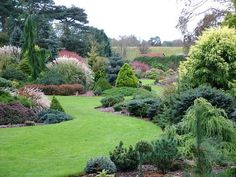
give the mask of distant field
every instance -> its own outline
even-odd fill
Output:
[[[163,53],[167,56],[173,55],[175,54],[182,53],[183,51],[182,47],[151,47],[150,49],[150,53]],[[127,50],[127,55],[126,59],[131,60],[132,60],[140,55],[139,51],[137,47],[128,47]],[[118,52],[118,48],[116,47],[112,47],[113,51]]]

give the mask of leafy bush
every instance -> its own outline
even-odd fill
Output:
[[[138,84],[139,82],[136,76],[135,75],[134,71],[132,69],[129,65],[130,64],[125,63],[121,68],[118,74],[116,81],[116,87],[136,87],[134,88],[138,87]]]
[[[25,122],[26,121],[32,121],[36,120],[37,117],[34,112],[30,110],[31,109],[25,107],[19,103],[8,103],[6,104],[0,104],[0,125],[13,124],[21,124]]]
[[[154,104],[158,104],[156,103],[160,101],[157,99],[151,98],[147,98],[145,99],[136,99],[130,100],[127,104],[127,108],[131,115],[142,117],[147,117],[148,115],[149,108]]]
[[[157,113],[157,111],[161,103],[161,100],[159,99],[155,99],[155,102],[148,107],[147,112],[147,117],[151,118],[152,120],[153,118]]]
[[[110,58],[105,70],[106,70],[106,74],[108,81],[111,85],[115,85],[115,82],[117,78],[118,72],[119,74],[120,69],[123,65],[124,63],[121,57],[115,56],[114,56]]]
[[[68,115],[63,112],[57,111],[58,110],[49,109],[48,110],[44,110],[39,113],[38,115],[38,119],[37,121],[42,123],[49,124],[59,123],[65,121],[72,120],[72,117]]]
[[[12,87],[12,85],[11,81],[8,80],[4,78],[0,77],[0,87]]]
[[[115,111],[121,111],[125,109],[127,107],[126,103],[122,102],[120,103],[116,103],[113,107]]]
[[[130,114],[135,116],[142,117],[146,116],[147,115],[147,111],[148,107],[146,103],[142,100],[140,99],[136,99],[138,100],[132,100],[127,103],[127,108]]]
[[[70,58],[63,56],[65,57],[60,57],[58,58],[54,61],[48,64],[47,66],[49,70],[53,70],[53,72],[58,73],[62,76],[65,81],[66,84],[81,84],[85,87],[88,88],[93,82],[93,74],[90,68],[83,62],[75,58]]]
[[[211,164],[217,160],[222,161],[222,156],[226,156],[231,157],[233,151],[235,154],[235,140],[236,134],[235,123],[228,119],[227,120],[227,116],[223,110],[215,107],[211,104],[204,98],[199,98],[194,101],[194,105],[189,108],[185,116],[179,124],[181,128],[182,132],[183,132],[187,135],[188,139],[193,139],[192,143],[193,145],[193,153],[196,160],[196,169],[195,171],[197,175],[201,176],[207,173],[211,172]],[[185,149],[186,147],[186,143],[182,143]]]
[[[183,61],[185,59],[184,56],[178,55],[171,55],[173,56],[157,57],[153,57],[143,56],[135,58],[134,61],[138,61],[146,64],[152,67],[153,68],[158,68],[166,70],[170,68],[174,69],[175,70],[177,69],[181,61]]]
[[[99,87],[98,87],[94,90],[94,94],[97,96],[103,95],[102,94],[102,89]]]
[[[20,95],[26,98],[31,101],[32,105],[31,103],[31,109],[32,107],[33,111],[37,113],[45,109],[48,109],[50,105],[50,101],[49,100],[42,91],[37,88],[25,87],[21,89],[19,89],[19,95]]]
[[[8,92],[1,90],[0,91],[0,103],[17,103],[17,102],[22,104],[24,106],[28,108],[30,108],[32,106],[32,102],[27,99],[27,98],[19,96],[13,96]]]
[[[222,89],[227,90],[231,89],[234,84],[234,81],[236,77],[236,67],[235,63],[236,59],[236,35],[235,30],[225,27],[222,28],[220,27],[216,29],[209,29],[204,32],[201,37],[199,37],[195,44],[191,49],[189,53],[189,56],[186,61],[181,64],[179,69],[180,77],[180,86],[182,82],[188,82],[188,86],[189,85],[193,87],[197,87],[203,84],[206,84],[218,88]]]
[[[30,88],[37,88],[41,90],[47,95],[62,95],[66,96],[71,95],[81,94],[85,93],[84,88],[82,85],[78,84],[64,84],[62,85],[28,85],[25,87]]]
[[[102,172],[99,172],[97,176],[96,174],[96,177],[115,177],[115,175],[114,174],[110,175],[108,173],[106,170],[102,170]]]
[[[202,97],[209,101],[212,105],[218,108],[224,109],[230,119],[235,106],[235,101],[233,97],[229,95],[228,95],[221,90],[217,90],[217,89],[205,86],[202,86],[197,88],[188,90],[180,93],[181,94],[175,94],[165,98],[165,99],[160,105],[157,111],[157,117],[154,119],[161,124],[161,120],[165,120],[167,122],[171,123],[176,123],[180,122],[183,117],[188,109],[188,108],[194,104],[194,100],[197,98]]]
[[[7,67],[4,71],[3,69],[1,76],[2,74],[2,77],[8,80],[12,80],[25,81],[27,80],[27,75],[20,70],[18,70],[13,67]]]
[[[114,88],[106,90],[103,92],[103,96],[114,96],[118,95],[129,96],[135,95],[134,94],[139,92],[142,89],[137,88],[127,87],[114,87]]]
[[[106,172],[110,174],[117,172],[116,171],[116,167],[114,163],[115,162],[112,162],[110,158],[104,157],[97,157],[93,159],[91,159],[88,161],[84,171],[86,172],[84,173],[90,174],[88,173],[93,173],[102,172],[104,170],[108,171]]]
[[[21,70],[21,71],[27,75],[31,75],[32,73],[31,72],[31,68],[27,59],[22,59],[24,60],[21,60],[17,67],[17,69]]]
[[[122,96],[112,96],[110,97],[106,97],[101,100],[102,106],[105,107],[111,107],[118,103],[123,102],[124,101],[124,97]]]
[[[101,78],[106,78],[106,75],[105,70],[102,66],[102,68],[98,69],[95,73],[94,81],[96,82]]]
[[[153,148],[151,144],[149,142],[145,141],[140,141],[138,142],[137,142],[135,146],[135,150],[141,154],[147,154],[153,152]]]
[[[127,149],[123,147],[123,142],[120,142],[118,146],[116,146],[113,152],[110,152],[110,157],[111,159],[115,164],[118,170],[123,171],[128,171],[137,169],[139,162],[138,158],[138,154],[136,150],[131,146]]]
[[[54,95],[53,97],[50,105],[50,109],[53,109],[61,112],[65,112],[65,111],[58,100]]]
[[[172,138],[164,138],[164,137],[154,142],[153,141],[153,146],[152,161],[154,165],[155,165],[164,173],[171,169],[173,162],[177,157],[178,156],[177,141]]]
[[[143,85],[142,88],[146,90],[151,92],[152,90],[152,89],[150,85]]]
[[[113,88],[112,87],[108,81],[104,78],[99,78],[97,82],[95,83],[94,90],[98,90],[96,89],[100,88],[102,92],[106,90]]]
[[[55,70],[50,70],[46,72],[41,76],[41,77],[37,79],[36,83],[46,85],[58,85],[65,84],[66,82],[63,75],[62,75],[58,72]]]
[[[144,73],[144,78],[151,79],[152,79],[156,80],[158,77],[158,80],[160,76],[163,75],[164,75],[164,71],[163,71],[159,69],[153,68],[149,70]]]

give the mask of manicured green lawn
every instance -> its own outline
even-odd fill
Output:
[[[99,101],[100,97],[58,97],[67,112],[74,117],[74,120],[58,124],[41,126],[18,128],[0,129],[0,177],[43,177],[66,176],[70,174],[75,174],[82,172],[87,160],[92,157],[106,155],[118,144],[120,140],[123,140],[126,145],[134,144],[139,140],[155,140],[161,133],[160,128],[150,122],[135,118],[116,115],[109,113],[98,112],[94,107],[100,105]]]

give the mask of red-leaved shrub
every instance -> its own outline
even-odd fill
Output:
[[[64,84],[60,85],[28,85],[24,87],[33,88],[37,88],[41,90],[47,95],[62,95],[66,96],[71,95],[81,94],[85,93],[85,90],[83,86],[79,84]]]
[[[37,117],[35,113],[31,110],[30,109],[25,107],[19,103],[10,103],[6,104],[0,104],[0,125],[15,124],[21,124],[25,122],[26,121],[35,121]]]
[[[74,58],[82,62],[84,62],[84,59],[76,53],[74,52],[73,52],[66,50],[62,50],[58,52],[58,56],[61,57]]]
[[[138,61],[135,61],[131,63],[132,68],[135,70],[139,70],[143,72],[145,72],[149,70],[150,68],[148,65]]]

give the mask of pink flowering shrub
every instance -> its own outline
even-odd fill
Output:
[[[19,90],[19,95],[23,96],[29,99],[32,103],[32,108],[34,111],[34,112],[38,113],[45,109],[48,109],[50,106],[50,102],[46,95],[39,89],[38,88],[30,87],[24,87],[23,89]]]
[[[149,70],[150,68],[148,65],[138,61],[135,61],[131,63],[132,68],[136,71],[137,70],[141,70],[139,71],[145,72]]]
[[[13,46],[2,46],[4,47],[0,47],[0,57],[16,57],[20,56],[21,52],[21,48]]]
[[[73,52],[66,50],[62,50],[58,52],[58,56],[60,57],[73,58],[74,58],[80,61],[80,62],[84,62],[84,59],[76,53],[74,52]]]

